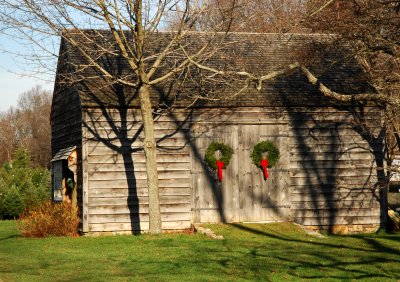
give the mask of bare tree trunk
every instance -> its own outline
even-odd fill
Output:
[[[146,163],[147,179],[149,203],[149,232],[152,234],[158,234],[162,232],[159,200],[158,179],[156,156],[156,146],[154,134],[154,125],[152,113],[152,108],[148,86],[144,84],[139,87],[139,97],[141,106],[142,118],[143,122],[145,139],[144,140],[144,147]]]

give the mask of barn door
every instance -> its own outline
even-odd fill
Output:
[[[284,220],[289,218],[289,197],[288,193],[289,177],[289,158],[287,124],[271,124],[252,125],[248,124],[234,125],[221,124],[217,126],[196,125],[193,134],[198,136],[195,140],[195,147],[197,158],[192,156],[192,174],[193,178],[192,189],[192,218],[194,222],[241,222],[246,221],[257,222],[273,220]],[[215,172],[207,168],[201,158],[209,144],[214,141],[223,142],[233,147],[234,153],[230,165],[224,172],[224,180],[220,183],[216,181]],[[263,140],[272,140],[281,151],[281,156],[277,165],[269,170],[270,178],[265,181],[261,170],[252,164],[250,156],[255,144]]]
[[[240,161],[237,168],[239,176],[239,199],[238,203],[239,217],[239,222],[248,221],[257,221],[282,220],[288,218],[290,205],[289,200],[289,149],[287,129],[285,125],[267,125],[243,125],[239,126],[238,135],[238,149],[237,156]],[[251,155],[254,145],[263,140],[270,140],[280,149],[281,156],[277,164],[273,168],[269,169],[269,178],[265,180],[261,169],[257,168],[251,161]]]

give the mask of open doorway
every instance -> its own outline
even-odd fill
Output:
[[[77,179],[76,174],[77,171],[76,166],[77,155],[76,154],[76,147],[70,147],[59,151],[54,157],[51,162],[52,174],[52,198],[54,202],[66,202],[71,203],[75,201],[76,204],[76,183]]]

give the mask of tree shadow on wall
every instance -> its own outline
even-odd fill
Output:
[[[292,153],[291,168],[297,168],[292,171],[291,179],[292,219],[300,224],[315,226],[326,226],[332,232],[335,225],[368,224],[379,224],[384,225],[386,220],[385,190],[386,178],[383,167],[385,148],[385,129],[381,124],[381,110],[377,107],[369,107],[360,103],[342,104],[337,101],[323,96],[316,87],[312,87],[301,73],[297,72],[285,77],[281,77],[270,84],[281,91],[281,98],[288,113],[295,143],[291,149]],[[322,82],[335,91],[342,93],[364,93],[371,90],[364,80],[359,80],[361,70],[354,61],[345,64],[331,65],[330,70],[320,75]],[[301,102],[292,96],[294,92],[302,95]],[[373,221],[374,214],[380,213],[380,222]],[[320,110],[322,104],[325,110]]]
[[[198,217],[197,212],[208,211],[212,213],[216,212],[221,223],[231,222],[227,215],[226,209],[228,208],[226,201],[233,196],[224,191],[224,182],[219,182],[216,175],[216,172],[207,165],[204,154],[205,148],[201,147],[202,143],[210,143],[213,141],[217,141],[231,144],[231,140],[227,140],[225,136],[220,135],[218,129],[227,125],[235,112],[230,108],[225,107],[210,109],[204,108],[201,99],[189,109],[181,108],[180,111],[172,108],[164,113],[175,125],[176,130],[169,135],[160,139],[168,138],[179,132],[182,134],[185,140],[185,146],[190,147],[192,166],[192,188],[191,192],[192,196],[192,217],[195,223]],[[260,196],[247,193],[246,196],[259,206],[268,206],[277,216],[285,216],[273,200],[265,197],[262,193]],[[162,89],[157,89],[163,101],[167,101],[170,94]],[[219,122],[208,123],[206,127],[201,121],[212,121],[215,117]],[[196,201],[203,201],[208,203],[196,204]],[[233,175],[234,179],[238,179],[239,175]],[[195,194],[200,192],[195,189],[201,189],[200,195]],[[201,184],[196,183],[201,177]],[[239,173],[236,169],[232,169],[235,173]],[[197,197],[203,197],[203,199],[197,199]],[[237,157],[234,152],[233,158]],[[181,117],[184,112],[184,118]],[[224,174],[228,172],[224,171]]]
[[[143,152],[140,143],[139,137],[144,128],[141,121],[136,120],[135,111],[130,111],[129,107],[134,99],[138,99],[134,89],[126,89],[119,85],[111,84],[104,79],[104,87],[96,81],[96,85],[88,83],[81,83],[82,91],[91,106],[84,110],[86,116],[83,120],[83,126],[86,130],[88,135],[86,141],[88,150],[89,182],[93,181],[97,184],[90,187],[89,196],[96,206],[91,208],[119,209],[123,207],[122,203],[116,203],[120,199],[126,197],[126,204],[128,208],[132,233],[137,235],[142,230],[140,214],[140,206],[143,205],[139,197],[139,193],[143,195],[143,191],[138,190],[137,180],[135,174],[135,161],[132,157],[134,153]],[[107,222],[128,223],[122,218],[112,219],[107,213],[98,216],[105,216],[102,220]],[[125,211],[121,211],[116,216],[124,215]],[[118,173],[123,173],[126,177],[119,177]],[[112,165],[112,168],[107,168],[107,165]]]
[[[217,179],[214,172],[209,168],[204,159],[204,155],[201,154],[201,150],[195,142],[196,138],[201,138],[206,132],[198,133],[200,134],[193,135],[192,122],[196,117],[196,109],[191,109],[187,114],[184,120],[180,120],[177,115],[177,114],[172,111],[168,113],[168,117],[174,122],[177,129],[178,130],[184,126],[185,126],[191,129],[183,131],[182,132],[184,136],[187,146],[189,146],[191,151],[191,161],[194,163],[199,163],[203,172],[202,174],[207,180],[206,186],[210,188],[214,202],[217,206],[216,209],[219,215],[221,222],[227,222],[224,207],[224,196],[223,191],[220,184]],[[194,193],[194,188],[193,186],[190,193]],[[192,205],[192,213],[195,212]]]
[[[293,131],[294,148],[297,159],[292,160],[296,167],[291,178],[292,216],[295,221],[307,225],[332,226],[341,222],[345,224],[355,224],[354,218],[360,219],[366,216],[361,213],[374,208],[375,201],[371,201],[371,196],[382,199],[378,192],[386,182],[384,173],[381,169],[383,165],[384,147],[384,128],[377,133],[371,122],[370,113],[365,111],[366,107],[360,104],[344,105],[323,97],[299,72],[264,83],[266,88],[279,95],[282,104],[289,116],[289,123]],[[98,85],[83,84],[81,91],[99,112],[86,109],[87,118],[84,126],[91,135],[89,141],[98,143],[121,156],[128,188],[128,205],[131,218],[131,230],[140,230],[138,182],[135,176],[136,166],[132,154],[143,151],[135,142],[140,141],[140,135],[143,129],[141,123],[129,109],[133,101],[138,99],[134,89],[128,89],[105,81],[104,86]],[[164,148],[159,144],[178,133],[184,135],[185,143],[182,148],[186,146],[190,147],[192,161],[199,163],[209,185],[216,208],[222,222],[227,222],[224,200],[227,197],[206,164],[200,148],[194,140],[200,136],[194,136],[191,127],[196,120],[196,107],[202,108],[202,104],[195,104],[186,113],[186,118],[179,117],[171,110],[156,112],[155,117],[164,114],[175,123],[175,131],[167,134],[156,141],[159,150],[175,150],[179,149]],[[321,76],[325,83],[338,92],[361,93],[366,91],[365,83],[349,81],[349,77],[357,78],[360,70],[353,61],[345,65],[333,65],[330,70]],[[173,106],[168,100],[175,87],[158,89],[161,102]],[[265,203],[265,199],[253,198],[254,201],[273,206],[273,203]],[[380,204],[382,221],[385,213],[385,207]],[[321,112],[321,105],[326,106],[331,112]],[[372,159],[364,159],[364,155],[373,155]],[[347,211],[352,216],[342,215]],[[348,66],[352,67],[351,72],[347,71]],[[280,213],[276,207],[275,212]]]

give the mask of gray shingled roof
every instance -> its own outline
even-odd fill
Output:
[[[345,57],[346,51],[344,47],[336,47],[332,49],[324,49],[324,44],[333,38],[329,35],[233,33],[226,37],[223,44],[218,46],[218,50],[201,63],[217,69],[230,70],[244,70],[258,75],[265,74],[283,67],[318,50],[318,60],[314,61],[310,66],[323,82],[334,90],[346,93],[359,93],[367,90],[367,84],[362,81],[362,71],[354,59]],[[184,73],[179,73],[164,83],[156,86],[152,92],[153,104],[183,107],[191,105],[195,107],[272,106],[310,106],[333,105],[338,103],[324,97],[312,86],[307,82],[303,74],[298,71],[294,71],[288,74],[269,81],[264,82],[260,91],[256,90],[254,86],[249,87],[246,91],[232,98],[243,85],[243,80],[236,77],[230,77],[225,81],[217,76],[207,79],[199,80],[210,74],[193,67]],[[71,85],[61,83],[63,74],[69,75],[74,72],[73,76],[76,80],[72,86],[79,92],[83,106],[138,106],[135,89],[113,83],[108,80],[93,67],[81,67],[88,64],[78,51],[63,40],[61,46],[56,92],[61,92]],[[116,76],[129,77],[133,82],[135,78],[122,57],[110,55],[106,53],[102,54],[98,47],[94,50],[99,58],[97,62]],[[173,35],[169,31],[151,35],[146,44],[147,56],[159,53]],[[182,42],[189,52],[197,51],[207,39],[206,33],[190,33]],[[93,42],[102,46],[113,49],[113,42],[108,31],[86,31],[94,37]],[[156,74],[161,75],[170,69],[174,65],[185,58],[178,50],[168,56]],[[200,99],[193,105],[194,98],[200,96],[218,98],[214,101]],[[225,34],[220,34],[213,41],[218,43]],[[151,62],[155,58],[151,58],[147,61]]]

